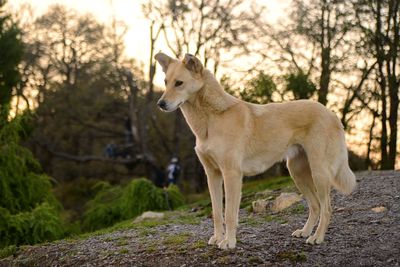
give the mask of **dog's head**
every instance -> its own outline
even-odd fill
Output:
[[[165,81],[165,85],[166,89],[157,104],[161,110],[169,112],[176,110],[181,105],[202,88],[204,84],[202,78],[203,66],[199,59],[190,54],[186,54],[184,60],[180,61],[172,58],[163,53],[160,52],[154,56],[155,58],[161,66],[166,76]]]

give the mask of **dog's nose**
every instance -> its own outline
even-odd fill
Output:
[[[161,110],[162,109],[165,110],[166,108],[166,102],[163,100],[159,100],[157,104]]]

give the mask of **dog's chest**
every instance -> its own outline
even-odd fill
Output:
[[[272,153],[264,152],[266,153],[261,153],[245,157],[242,162],[242,170],[244,175],[246,176],[250,176],[259,174],[263,172],[273,165],[276,162],[281,160],[283,154],[281,153]]]

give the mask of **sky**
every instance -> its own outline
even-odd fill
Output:
[[[111,23],[113,16],[118,20],[125,22],[128,27],[127,33],[125,37],[126,51],[126,55],[130,58],[134,58],[146,64],[149,56],[149,21],[145,19],[141,11],[141,5],[147,0],[9,0],[8,3],[13,10],[17,12],[21,5],[30,4],[33,9],[34,16],[39,16],[45,12],[50,5],[57,4],[61,4],[74,9],[83,14],[88,12],[94,14],[97,19],[103,23]],[[267,7],[267,19],[271,21],[277,21],[283,14],[288,4],[288,0],[258,0],[259,4]],[[163,78],[161,73],[157,73],[155,83],[159,85],[163,84]],[[166,45],[159,43],[156,49],[167,51]]]

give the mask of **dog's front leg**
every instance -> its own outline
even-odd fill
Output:
[[[207,178],[212,204],[212,213],[214,224],[214,232],[213,236],[209,239],[208,244],[211,245],[218,244],[224,239],[223,224],[223,204],[222,177],[220,173],[213,171],[211,173],[209,169],[207,172]]]
[[[211,245],[218,244],[224,239],[223,222],[223,198],[222,183],[223,181],[221,172],[218,169],[214,168],[206,156],[196,149],[196,152],[203,166],[207,176],[207,180],[212,204],[212,213],[214,225],[214,232],[213,236],[209,239],[208,244]]]
[[[225,216],[226,232],[225,239],[218,244],[219,248],[222,249],[235,248],[236,244],[236,231],[238,223],[238,219],[241,196],[242,178],[242,174],[239,170],[230,169],[228,170],[223,170],[222,172],[224,181],[225,195]]]

